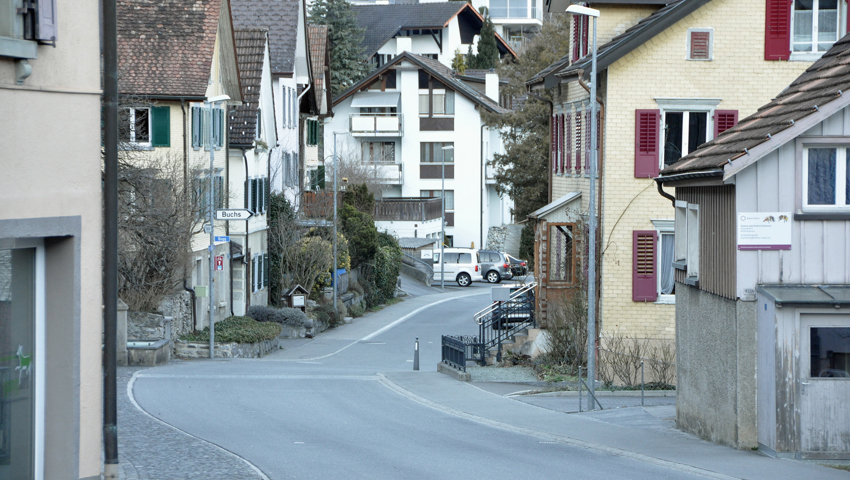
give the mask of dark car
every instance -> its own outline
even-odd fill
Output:
[[[510,255],[506,255],[510,263],[512,273],[515,277],[528,275],[529,270],[527,261],[518,259]]]
[[[513,274],[509,263],[507,259],[508,255],[502,252],[481,250],[479,256],[483,280],[490,283],[499,283],[503,280],[508,280],[512,278]]]

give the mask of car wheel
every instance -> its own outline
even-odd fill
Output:
[[[486,278],[489,283],[499,283],[501,282],[501,278],[500,274],[496,271],[491,271],[487,273]]]
[[[456,280],[459,286],[464,287],[471,285],[471,278],[469,274],[465,273],[462,273],[458,275],[457,280]]]

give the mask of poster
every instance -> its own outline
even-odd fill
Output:
[[[739,212],[737,220],[737,242],[739,250],[791,250],[793,216],[791,212]]]

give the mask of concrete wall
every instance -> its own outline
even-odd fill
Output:
[[[677,427],[708,440],[742,449],[757,446],[756,363],[756,302],[733,301],[677,282],[676,323],[677,376]]]
[[[56,47],[39,45],[36,60],[29,60],[33,74],[18,86],[15,81],[15,61],[0,56],[0,165],[4,166],[0,180],[0,243],[11,238],[43,238],[45,243],[46,311],[46,354],[45,430],[37,433],[45,438],[44,478],[57,479],[101,478],[102,389],[101,350],[102,318],[101,262],[102,258],[101,164],[100,143],[100,70],[98,12],[99,3],[93,0],[57,3],[58,36]]]

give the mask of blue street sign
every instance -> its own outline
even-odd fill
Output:
[[[214,238],[215,242],[230,242],[230,237],[228,236],[215,236]]]

